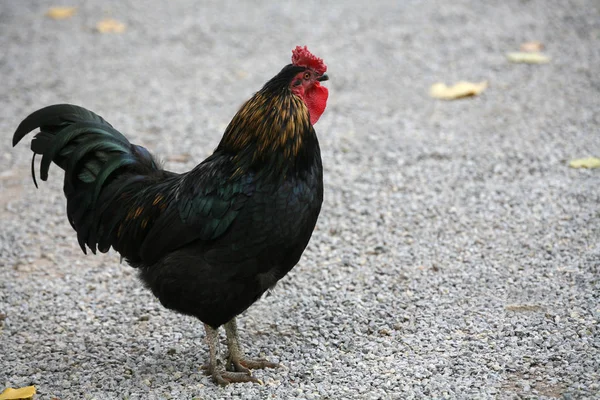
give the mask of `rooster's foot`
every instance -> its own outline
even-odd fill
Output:
[[[245,357],[240,345],[235,318],[234,318],[225,324],[225,328],[227,336],[227,341],[229,353],[227,360],[227,370],[232,371],[249,373],[251,369],[256,369],[275,368],[280,367],[280,364],[271,362],[265,359],[250,359]]]
[[[234,359],[233,357],[229,357],[228,370],[231,371],[250,373],[251,369],[277,368],[281,366],[279,363],[270,362],[265,359]]]
[[[220,360],[218,348],[219,342],[218,331],[210,326],[205,324],[206,336],[209,347],[209,361],[208,365],[204,367],[206,374],[212,376],[213,380],[218,384],[224,386],[231,383],[246,382],[262,383],[261,381],[251,375],[250,371],[226,371]]]
[[[222,386],[225,386],[231,383],[236,383],[251,382],[255,383],[262,384],[262,381],[245,372],[234,372],[216,369],[211,372],[211,376],[216,383]]]

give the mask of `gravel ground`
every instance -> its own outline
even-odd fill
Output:
[[[568,160],[600,154],[600,2],[593,0],[510,0],[490,6],[476,0],[444,1],[386,1],[336,4],[309,0],[295,3],[198,1],[72,1],[80,7],[72,19],[57,21],[44,17],[47,2],[25,0],[0,3],[0,193],[0,388],[36,384],[40,399],[278,398],[283,399],[600,398],[600,240],[600,170],[569,169]],[[129,137],[160,155],[171,170],[187,171],[211,152],[238,106],[288,62],[292,47],[305,43],[329,65],[330,106],[317,125],[325,167],[325,202],[316,232],[301,262],[275,289],[240,318],[241,337],[249,353],[283,363],[284,368],[255,372],[265,383],[217,387],[199,369],[208,356],[201,323],[163,309],[116,254],[83,257],[67,221],[59,168],[52,168],[49,182],[36,191],[29,177],[30,152],[25,144],[11,150],[10,138],[20,120],[39,107],[58,102],[77,103],[98,112]],[[431,100],[427,91],[432,82],[487,79],[491,86],[478,98],[449,102]],[[509,64],[503,54],[532,39],[543,41],[552,60],[548,65]],[[110,16],[128,24],[125,34],[99,34],[93,30],[97,20]]]

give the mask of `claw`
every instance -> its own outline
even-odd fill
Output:
[[[206,336],[209,347],[209,364],[201,367],[207,375],[210,375],[217,384],[224,386],[233,383],[251,382],[263,385],[262,381],[252,376],[251,371],[240,363],[240,351],[237,342],[237,336],[233,346],[234,351],[231,354],[225,366],[221,362],[218,349],[219,343],[219,338],[217,329],[205,324]],[[253,360],[249,362],[243,361],[251,368],[264,368],[272,364],[265,360]]]
[[[247,373],[243,372],[233,372],[221,370],[222,371],[216,370],[211,375],[215,382],[221,386],[225,386],[231,383],[237,383],[250,382],[257,383],[262,385],[263,382]]]
[[[249,359],[245,358],[244,353],[241,348],[238,336],[236,320],[234,318],[225,324],[225,328],[227,336],[227,341],[229,353],[227,361],[227,370],[232,371],[250,373],[250,369],[277,368],[281,366],[280,364],[271,362],[265,359]]]
[[[232,359],[229,359],[226,368],[229,371],[239,372],[243,372],[249,374],[251,374],[251,370],[242,365],[240,362]]]
[[[243,367],[250,369],[257,369],[274,368],[278,368],[282,365],[278,363],[270,362],[265,359],[239,359],[239,364]]]
[[[228,359],[227,368],[228,371],[251,373],[251,369],[278,368],[283,366],[278,363],[270,362],[265,359],[236,359],[230,356]]]

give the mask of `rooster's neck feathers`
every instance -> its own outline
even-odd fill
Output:
[[[228,126],[216,151],[232,154],[237,173],[245,173],[248,169],[267,165],[276,167],[298,169],[308,165],[318,150],[316,135],[310,121],[309,111],[302,99],[291,92],[289,84],[293,76],[304,68],[290,65],[286,67],[241,107]]]

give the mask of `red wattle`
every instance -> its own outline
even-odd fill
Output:
[[[317,82],[309,89],[305,92],[304,96],[304,100],[307,107],[309,111],[310,115],[311,124],[313,125],[317,122],[324,111],[325,110],[328,97],[328,89]]]

